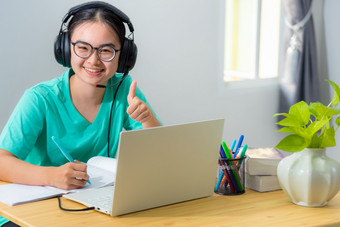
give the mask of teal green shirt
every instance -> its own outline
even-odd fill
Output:
[[[106,88],[103,100],[97,115],[92,124],[90,123],[76,110],[71,100],[69,89],[69,79],[74,73],[71,68],[62,75],[62,76],[46,82],[41,83],[25,91],[10,117],[0,136],[0,148],[9,151],[19,158],[33,164],[44,166],[59,166],[68,162],[51,139],[52,135],[58,138],[74,159],[84,162],[94,156],[107,156],[108,137],[109,125],[111,123],[110,136],[110,157],[116,157],[119,135],[123,129],[127,130],[142,129],[142,124],[131,119],[126,112],[128,106],[127,97],[132,80],[130,76],[126,77],[119,88],[111,111],[111,107],[114,95],[118,85]],[[122,74],[117,74],[108,81],[108,86],[117,82],[122,78]],[[141,91],[137,86],[136,95],[143,101],[148,103]],[[0,218],[0,226],[5,220]],[[111,122],[109,122],[110,114],[112,110]]]

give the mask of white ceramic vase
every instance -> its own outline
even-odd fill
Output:
[[[340,164],[333,159],[328,157],[325,152],[325,149],[307,149],[307,148],[300,152],[297,152],[282,159],[279,164],[277,170],[278,179],[282,189],[290,198],[292,202],[298,205],[313,207],[318,207],[327,205],[330,200],[337,194],[340,188]]]

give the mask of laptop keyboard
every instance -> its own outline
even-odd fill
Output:
[[[95,198],[89,198],[87,202],[94,205],[94,206],[103,208],[109,210],[111,209],[112,203],[112,193],[109,195],[101,195]]]
[[[93,207],[94,206],[96,210],[109,214],[111,213],[113,198],[113,194],[114,186],[107,186],[107,187],[92,189],[77,192],[69,194],[63,195],[65,197],[75,201],[83,204],[89,207]]]

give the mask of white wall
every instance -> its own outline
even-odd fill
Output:
[[[278,89],[277,85],[262,85],[258,87],[230,88],[224,86],[222,81],[223,65],[223,13],[224,1],[214,0],[113,0],[109,2],[121,9],[129,16],[135,28],[135,41],[139,50],[137,63],[131,74],[136,80],[164,124],[181,123],[216,118],[226,118],[223,139],[228,143],[244,134],[245,138],[244,142],[251,146],[273,146],[280,140],[280,135],[276,131],[275,122],[271,115],[277,112]],[[55,62],[53,52],[53,42],[59,30],[62,18],[69,8],[84,1],[76,0],[44,1],[36,0],[23,1],[12,0],[2,4],[0,9],[1,49],[0,62],[1,66],[0,87],[0,129],[2,129],[15,105],[24,90],[41,81],[50,79],[59,75],[65,70]]]
[[[322,59],[326,62],[328,73],[328,78],[333,81],[340,85],[340,66],[339,62],[340,56],[340,24],[339,26],[340,16],[339,12],[340,6],[340,1],[336,0],[324,0],[324,23],[325,39],[325,43],[326,55]],[[336,136],[337,146],[333,148],[328,149],[328,154],[338,160],[340,160],[340,130],[338,130]],[[331,97],[333,97],[333,93],[331,93]]]

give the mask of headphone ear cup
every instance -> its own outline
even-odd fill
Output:
[[[62,42],[61,44],[63,48],[62,54],[63,52],[62,58],[63,56],[63,66],[66,67],[71,68],[70,58],[71,58],[70,46],[70,42],[68,32],[64,32],[62,36]]]
[[[71,67],[70,60],[71,53],[70,52],[70,44],[68,34],[68,32],[61,32],[56,38],[54,46],[54,53],[56,61],[65,67]]]
[[[55,58],[58,63],[63,65],[62,56],[61,58],[62,52],[61,47],[60,43],[61,44],[60,40],[61,38],[61,32],[56,38],[54,44],[54,54]]]
[[[133,41],[134,40],[132,40],[125,38],[121,51],[118,68],[117,71],[119,73],[125,73],[127,74],[134,66],[136,62],[137,54],[137,47]]]

